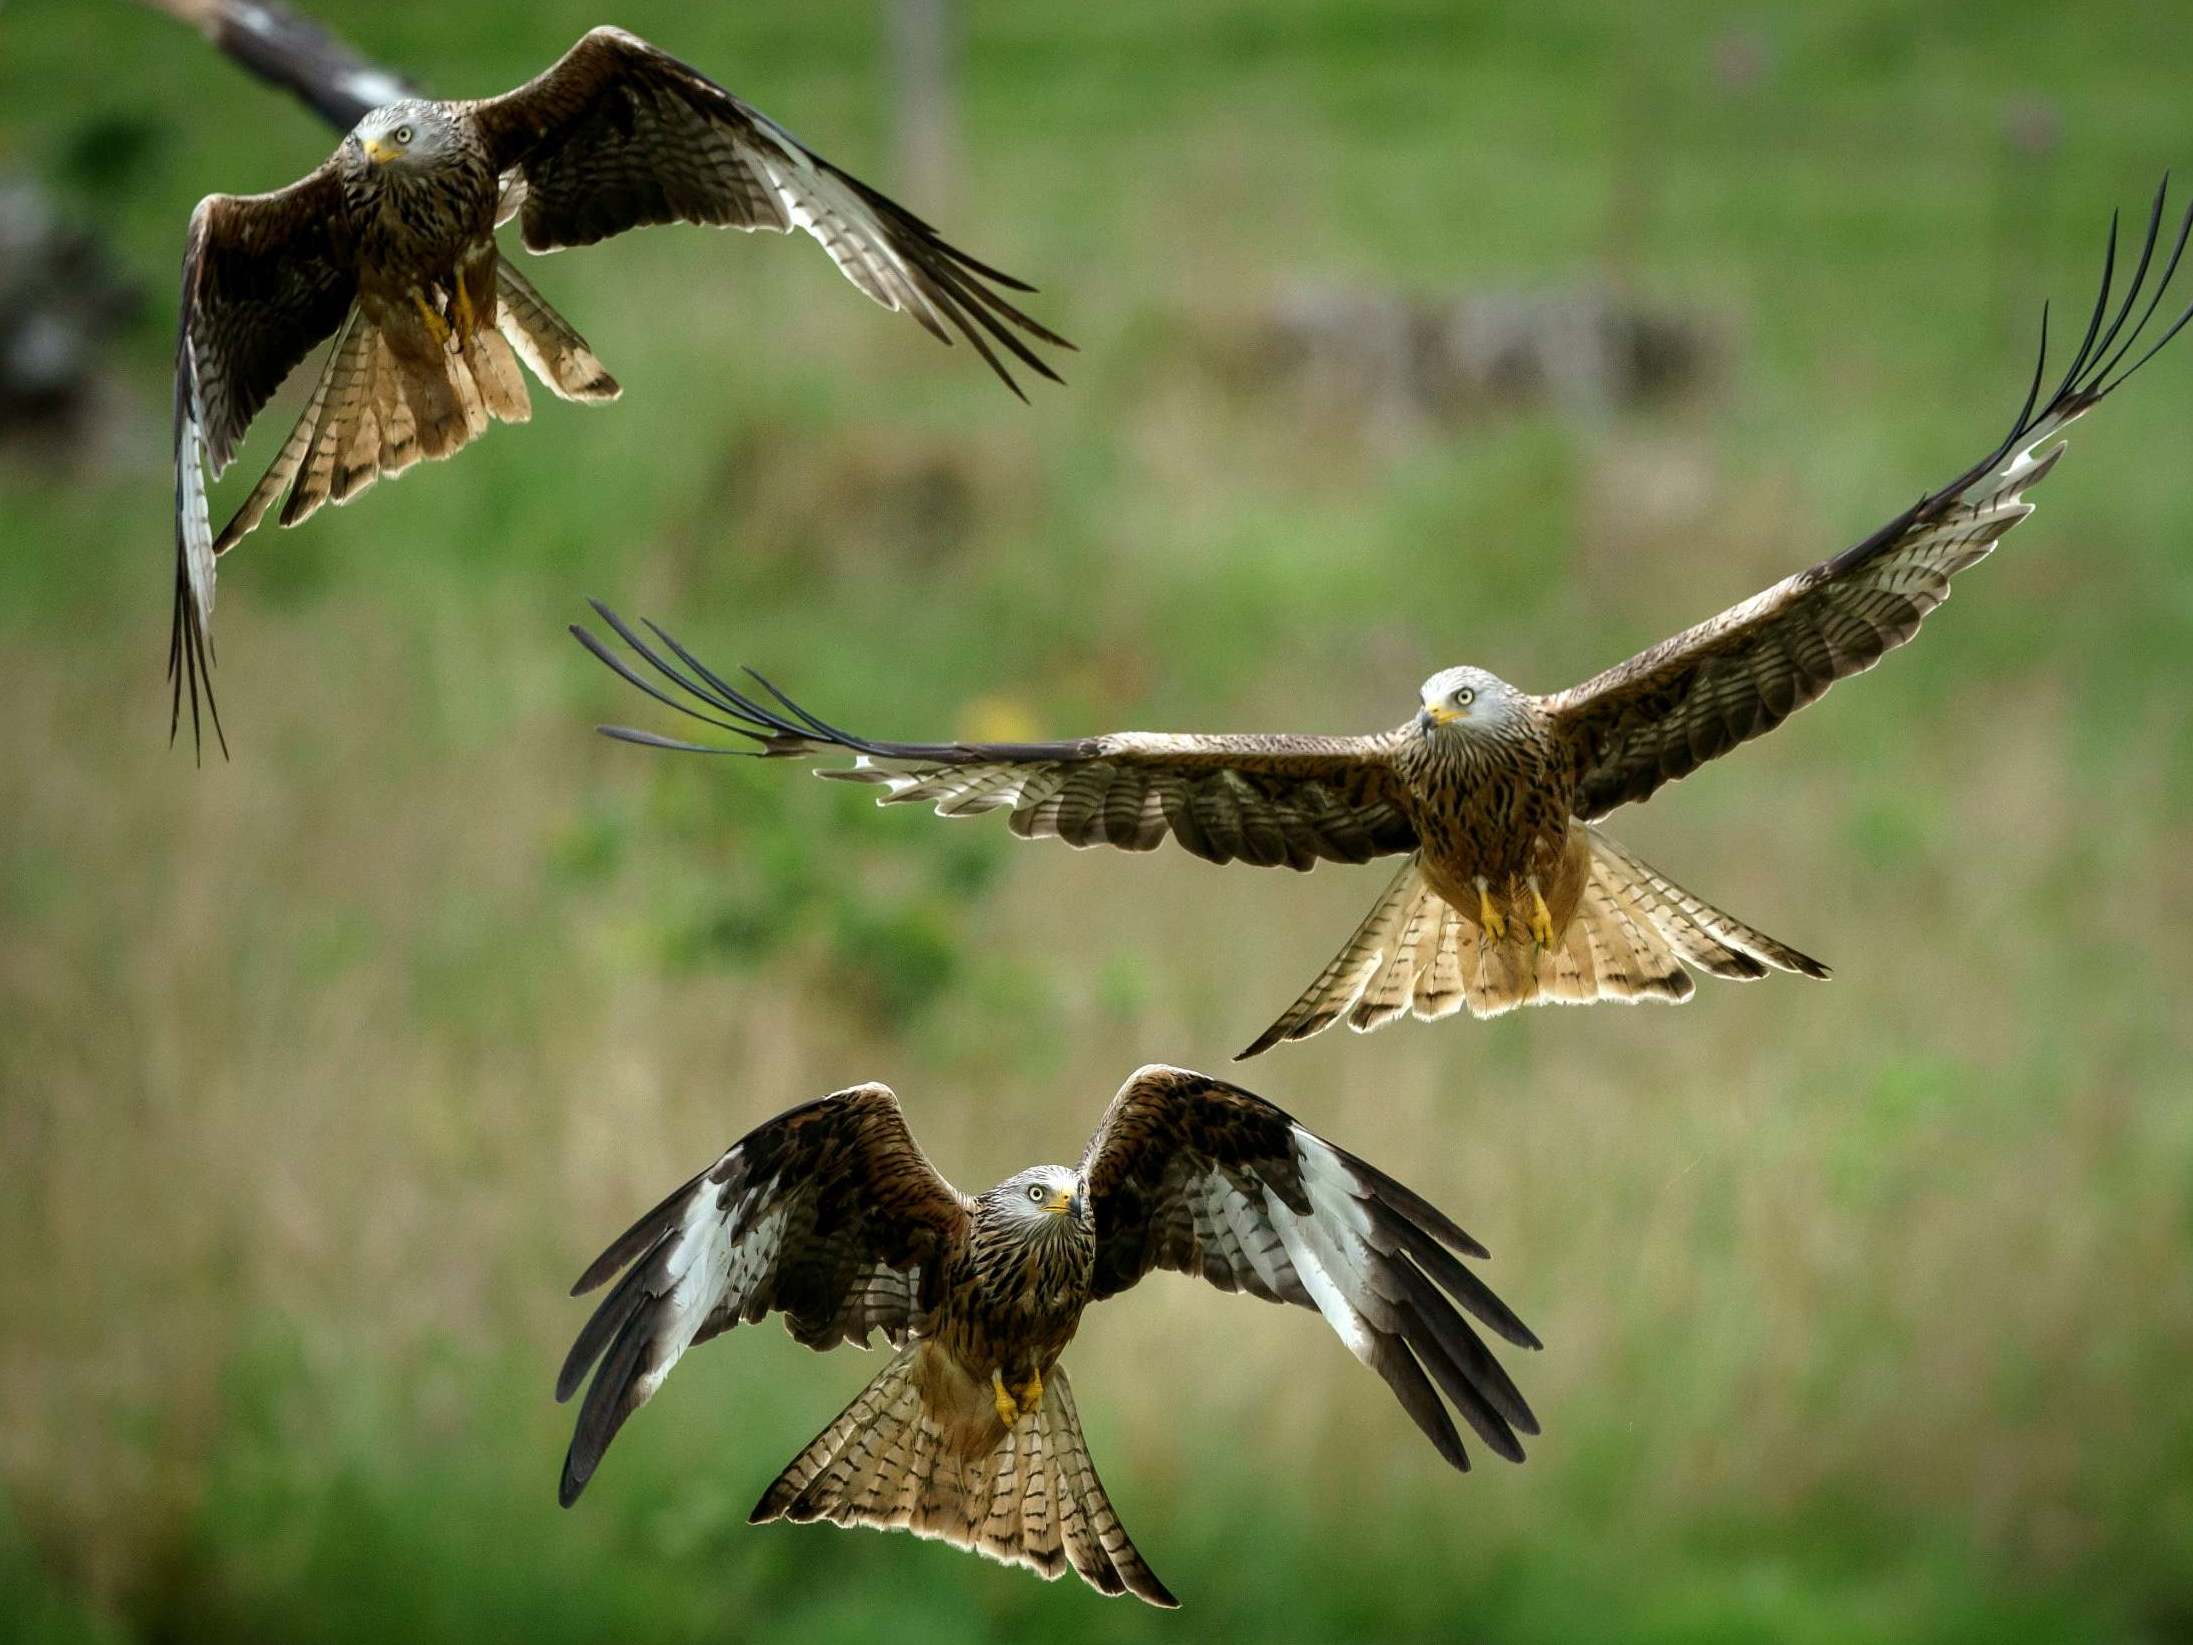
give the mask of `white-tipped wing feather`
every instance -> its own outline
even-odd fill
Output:
[[[1459,1259],[1487,1253],[1448,1218],[1394,1180],[1308,1131],[1263,1098],[1201,1074],[1156,1065],[1137,1072],[1119,1092],[1089,1145],[1082,1164],[1099,1240],[1093,1296],[1116,1295],[1155,1267],[1199,1275],[1221,1288],[1317,1310],[1352,1352],[1386,1381],[1410,1416],[1450,1464],[1466,1469],[1467,1457],[1440,1392],[1495,1453],[1520,1461],[1520,1435],[1539,1431],[1528,1405],[1461,1310],[1518,1346],[1537,1347],[1537,1338]]]
[[[819,1349],[847,1340],[864,1346],[873,1330],[901,1343],[926,1313],[940,1261],[965,1228],[966,1204],[921,1155],[888,1088],[871,1084],[834,1094],[767,1121],[632,1226],[584,1274],[573,1292],[579,1295],[623,1273],[579,1334],[558,1377],[557,1399],[567,1400],[594,1371],[577,1423],[560,1490],[565,1504],[576,1499],[623,1422],[654,1393],[685,1349],[733,1326],[781,1311],[794,1338]]]

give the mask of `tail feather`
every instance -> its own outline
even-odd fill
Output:
[[[1131,1593],[1162,1607],[1178,1603],[1141,1558],[1118,1520],[1088,1455],[1069,1381],[1060,1366],[1048,1373],[1040,1403],[1007,1430],[988,1406],[988,1396],[934,1344],[916,1343],[900,1351],[856,1399],[793,1460],[764,1493],[749,1518],[754,1524],[778,1518],[910,1530],[1055,1579],[1071,1567],[1101,1593]]]
[[[1349,1026],[1365,1033],[1408,1012],[1424,974],[1438,966],[1450,912],[1443,899],[1431,893],[1414,898],[1408,907],[1388,961],[1373,976],[1348,1014]]]
[[[1048,1454],[1053,1483],[1049,1499],[1058,1514],[1058,1532],[1070,1562],[1088,1583],[1109,1595],[1128,1591],[1160,1607],[1173,1608],[1179,1603],[1145,1563],[1123,1527],[1098,1476],[1084,1440],[1072,1390],[1063,1368],[1055,1366],[1037,1415],[1042,1442]]]
[[[257,526],[275,500],[297,475],[320,421],[336,374],[335,364],[358,346],[360,338],[372,339],[375,331],[354,306],[344,323],[308,401],[276,457],[213,542],[213,552],[216,559]]]
[[[369,442],[377,448],[378,434],[372,406],[372,384],[380,330],[362,315],[343,335],[341,346],[332,351],[323,372],[319,408],[299,466],[278,518],[283,526],[294,526],[326,502],[348,499],[365,481],[349,458],[352,450],[363,451]],[[375,423],[371,432],[359,426],[367,420]]]
[[[1825,965],[1711,905],[1674,884],[1597,829],[1588,830],[1596,860],[1606,862],[1619,872],[1639,907],[1664,932],[1684,960],[1716,975],[1748,980],[1764,975],[1769,967],[1824,980],[1831,974]]]
[[[1423,879],[1417,857],[1409,857],[1340,951],[1295,1003],[1234,1060],[1247,1060],[1284,1041],[1303,1039],[1321,1032],[1357,1001],[1384,966],[1422,897],[1432,894]]]
[[[422,456],[416,417],[402,387],[402,382],[393,353],[385,335],[377,339],[373,383],[373,414],[381,435],[381,473],[392,478],[417,462]]]
[[[460,354],[449,354],[421,334],[399,337],[355,306],[336,339],[310,397],[280,451],[213,543],[218,557],[260,524],[286,487],[279,523],[294,527],[327,503],[343,503],[380,477],[397,475],[417,461],[448,457],[484,433],[492,421],[524,422],[531,410],[516,354],[502,335],[478,331]]]
[[[530,399],[516,354],[499,330],[480,328],[469,338],[465,353],[467,368],[479,391],[487,415],[493,420],[515,424],[530,421]]]
[[[523,275],[506,261],[499,264],[497,330],[524,363],[554,393],[567,400],[592,401],[616,399],[622,389],[586,343],[585,339],[546,302]]]
[[[1283,1041],[1310,1037],[1343,1018],[1357,1031],[1368,1031],[1407,1013],[1429,1021],[1466,1008],[1476,1017],[1489,1017],[1531,1003],[1587,1003],[1601,999],[1682,1001],[1695,990],[1690,968],[1727,979],[1753,980],[1776,968],[1824,980],[1827,967],[1685,891],[1594,828],[1579,823],[1571,848],[1585,855],[1575,910],[1552,946],[1540,948],[1514,924],[1505,941],[1487,942],[1477,923],[1433,891],[1415,856],[1410,858],[1342,950],[1295,1003],[1236,1060],[1254,1056]]]

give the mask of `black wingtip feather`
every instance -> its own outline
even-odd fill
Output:
[[[670,632],[649,619],[642,625],[656,637],[652,643],[601,600],[589,603],[638,660],[691,701],[683,700],[639,674],[639,670],[581,625],[569,625],[575,639],[614,673],[663,705],[760,746],[752,749],[722,750],[610,726],[599,728],[606,734],[626,741],[691,752],[743,752],[769,758],[808,757],[832,748],[882,761],[908,761],[958,765],[987,762],[1095,758],[1102,739],[1088,738],[1052,743],[935,743],[881,742],[856,735],[814,716],[754,669],[745,670],[767,697],[782,705],[782,711],[741,690],[703,663]],[[683,667],[675,665],[662,652],[667,650]]]
[[[182,701],[187,688],[193,733],[194,763],[203,766],[203,727],[200,706],[201,694],[223,761],[231,759],[212,682],[213,647],[199,619],[197,604],[188,585],[187,570],[179,555],[167,674],[171,685],[170,747],[179,735]]]
[[[674,738],[636,728],[604,723],[595,727],[598,734],[614,740],[661,750],[699,754],[740,757],[760,757],[755,750],[701,744]]]
[[[2042,399],[2039,390],[2046,380],[2050,305],[2043,303],[2040,341],[2032,383],[2012,428],[1988,455],[1825,565],[1838,574],[1859,565],[1897,541],[1915,524],[1948,507],[1976,480],[1990,473],[2024,445],[2045,422],[2083,413],[2120,387],[2193,321],[2191,303],[2127,366],[2122,362],[2144,333],[2171,286],[2193,230],[2193,202],[2181,219],[2178,235],[2158,277],[2148,282],[2165,212],[2169,175],[2165,173],[2152,204],[2139,258],[2114,318],[2104,327],[2115,287],[2121,214],[2111,213],[2101,282],[2083,339],[2052,392]],[[2148,292],[2148,303],[2128,332],[2126,323],[2144,286]]]
[[[569,631],[585,649],[629,684],[673,710],[721,730],[763,741],[752,730],[731,720],[703,712],[673,697],[647,680],[582,625],[569,624]],[[605,621],[633,647],[634,651],[695,699],[721,712],[721,705],[663,663],[659,657],[632,636],[631,631],[612,610],[595,602]],[[713,751],[697,745],[692,745],[700,751]]]
[[[590,1481],[608,1447],[638,1404],[630,1397],[648,1344],[645,1315],[637,1310],[623,1322],[593,1378],[580,1409],[559,1485],[559,1505],[570,1507]]]

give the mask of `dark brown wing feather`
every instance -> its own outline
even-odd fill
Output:
[[[1536,1336],[1458,1259],[1487,1256],[1484,1248],[1411,1190],[1310,1132],[1272,1104],[1236,1086],[1193,1072],[1153,1065],[1137,1072],[1118,1093],[1089,1144],[1081,1164],[1098,1239],[1091,1300],[1117,1294],[1155,1268],[1200,1275],[1219,1288],[1317,1309],[1354,1353],[1381,1376],[1444,1458],[1466,1470],[1467,1456],[1440,1396],[1441,1392],[1495,1453],[1520,1461],[1519,1434],[1537,1434],[1537,1422],[1516,1387],[1460,1310],[1466,1310],[1512,1344],[1536,1348]]]
[[[1077,847],[1108,845],[1137,852],[1152,849],[1169,836],[1206,861],[1311,869],[1319,859],[1354,863],[1414,849],[1419,842],[1406,812],[1403,782],[1387,760],[1384,739],[1252,734],[1209,736],[1126,732],[1060,742],[915,744],[870,741],[830,727],[760,682],[778,706],[768,706],[730,685],[660,629],[647,625],[674,662],[597,601],[602,619],[673,689],[666,691],[644,678],[586,629],[574,625],[573,634],[619,675],[659,701],[754,743],[753,749],[712,748],[612,726],[603,730],[624,740],[692,751],[809,759],[842,752],[856,756],[853,767],[820,770],[823,777],[885,786],[878,803],[930,803],[945,817],[1009,809],[1011,830],[1022,837],[1058,837]]]
[[[555,1397],[566,1401],[600,1362],[579,1413],[559,1492],[566,1505],[577,1498],[623,1421],[650,1397],[685,1349],[732,1327],[781,1311],[795,1340],[821,1350],[845,1341],[865,1346],[872,1330],[901,1343],[934,1303],[933,1288],[946,1255],[965,1236],[967,1203],[929,1164],[906,1126],[894,1093],[870,1084],[837,1093],[766,1121],[637,1222],[592,1264],[573,1289],[577,1296],[623,1273],[579,1334],[561,1369]]]
[[[210,195],[197,206],[189,224],[183,267],[174,400],[176,564],[169,672],[172,686],[171,739],[179,726],[182,695],[188,684],[195,738],[199,731],[199,697],[202,688],[219,735],[210,679],[210,626],[214,589],[214,554],[207,508],[207,469],[217,478],[230,463],[252,420],[306,355],[338,329],[355,296],[356,280],[342,236],[341,193],[331,166],[325,166],[288,188],[259,196]]]
[[[1925,617],[1948,597],[1952,576],[1988,555],[1997,539],[2032,510],[2021,494],[2045,476],[2064,448],[2033,454],[2117,387],[2193,317],[2182,313],[2130,367],[2121,365],[2171,282],[2193,223],[2190,212],[2135,324],[2125,330],[2157,251],[2165,196],[2158,190],[2139,262],[2112,318],[2109,314],[2117,247],[2114,220],[2099,298],[2081,347],[2052,396],[2039,401],[2046,361],[2046,323],[2032,390],[2004,440],[1982,460],[1850,549],[1544,703],[1577,773],[1574,814],[1593,820],[1773,728],[1841,679],[1864,670],[1915,635]]]
[[[680,221],[778,233],[801,227],[815,237],[854,285],[888,308],[905,310],[943,342],[955,331],[968,339],[1009,388],[1021,392],[992,346],[993,341],[1039,375],[1058,380],[1015,331],[1061,348],[1073,346],[1004,300],[993,287],[1032,289],[956,249],[914,215],[806,149],[780,127],[695,69],[623,30],[597,27],[545,73],[509,94],[469,105],[499,169],[520,172],[527,186],[519,220],[525,246],[538,252],[591,243],[639,227]]]

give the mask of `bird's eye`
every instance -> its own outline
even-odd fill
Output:
[[[398,128],[393,135],[395,142],[399,145],[407,145],[412,141],[414,134],[413,128],[407,125]]]
[[[1031,1184],[1027,1190],[1027,1196],[1031,1202],[1040,1203],[1045,1197],[1044,1188],[1039,1184]]]
[[[1468,707],[1474,700],[1475,694],[1473,688],[1463,687],[1454,692],[1452,700],[1457,707]]]

